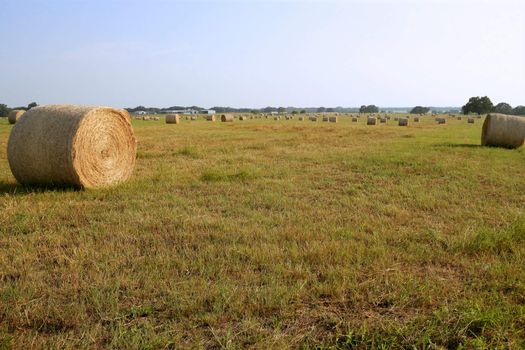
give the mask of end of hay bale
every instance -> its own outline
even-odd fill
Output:
[[[26,111],[24,110],[11,110],[8,115],[8,120],[9,124],[14,124],[23,116]]]
[[[525,118],[523,117],[493,113],[486,116],[482,129],[481,142],[482,146],[490,146],[508,148],[518,148],[524,145],[525,139]]]
[[[165,122],[168,124],[179,124],[180,122],[180,116],[177,114],[167,114],[165,118]]]

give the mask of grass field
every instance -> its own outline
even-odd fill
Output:
[[[6,160],[6,142],[11,128],[4,119],[0,124],[0,348],[55,348],[133,348],[152,349],[175,348],[273,349],[292,348],[485,348],[520,349],[525,348],[525,151],[480,147],[481,119],[473,125],[451,119],[447,125],[437,125],[427,116],[421,124],[404,128],[391,121],[387,125],[367,126],[341,117],[338,124],[304,121],[247,120],[228,123],[183,120],[180,125],[166,125],[161,121],[133,121],[139,149],[135,173],[130,182],[105,190],[34,189],[17,186]]]

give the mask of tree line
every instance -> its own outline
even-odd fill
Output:
[[[492,112],[513,115],[520,115],[525,116],[525,106],[521,105],[514,107],[514,108],[509,104],[505,102],[501,102],[495,105],[492,102],[489,97],[485,96],[481,97],[477,96],[475,97],[471,97],[467,103],[462,107],[462,113],[466,115],[471,113],[480,115]]]

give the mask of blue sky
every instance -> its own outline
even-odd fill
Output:
[[[442,0],[302,1],[98,1],[49,0],[45,1],[0,0],[0,102],[10,106],[25,105],[29,102],[109,105],[117,107],[182,105],[251,107],[278,106],[356,106],[375,103],[381,106],[461,106],[470,96],[487,95],[495,102],[505,101],[515,105],[525,103],[525,1]]]

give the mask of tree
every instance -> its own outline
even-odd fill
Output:
[[[285,113],[287,111],[285,107],[280,107],[277,109],[278,113]]]
[[[377,106],[373,105],[367,105],[369,106],[362,105],[359,110],[360,113],[377,113],[379,112],[379,108]]]
[[[6,106],[8,105],[2,104],[0,104],[0,117],[7,117],[10,111],[10,109]]]
[[[507,114],[512,114],[513,110],[511,106],[507,103],[503,102],[499,103],[494,107],[494,112],[498,113]]]
[[[331,113],[335,111],[334,108],[328,108],[327,107],[326,112]]]
[[[303,108],[300,112],[300,114],[306,114],[306,110],[304,109]]]
[[[292,113],[292,115],[295,115],[299,113],[295,110],[293,110]]]
[[[34,107],[37,107],[38,105],[36,102],[32,102],[28,104],[27,109],[28,110]]]
[[[320,107],[317,109],[317,113],[324,113],[326,110],[326,108],[324,107]]]
[[[525,116],[525,106],[521,105],[516,107],[515,107],[512,112],[512,114],[516,115]]]
[[[471,113],[484,114],[491,112],[494,108],[494,107],[490,99],[486,96],[482,97],[471,97],[467,103],[462,108],[462,113],[466,115]]]
[[[416,106],[409,112],[412,114],[424,114],[428,113],[430,109],[427,107],[420,106]]]

